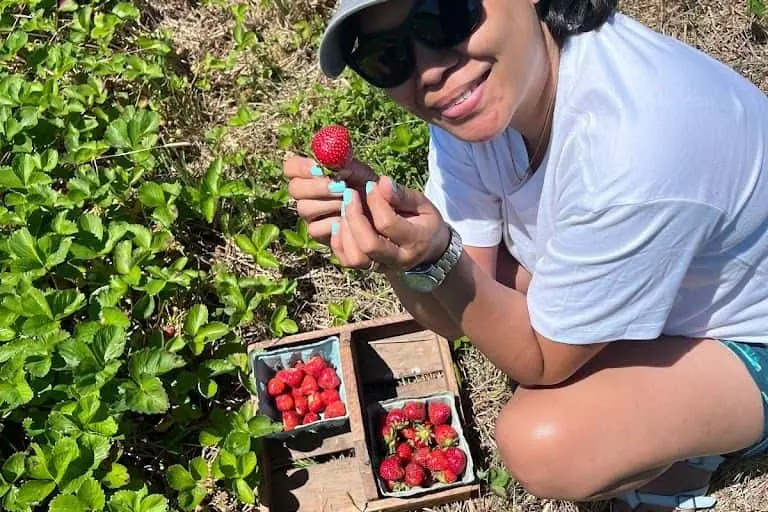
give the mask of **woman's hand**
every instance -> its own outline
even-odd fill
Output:
[[[341,209],[344,190],[350,188],[363,192],[366,181],[375,181],[379,178],[369,167],[354,159],[348,167],[330,175],[323,175],[321,168],[312,159],[301,157],[291,157],[284,162],[283,173],[289,180],[288,191],[296,202],[297,212],[308,224],[308,234],[316,241],[329,246],[332,225],[341,221]]]
[[[370,268],[373,261],[385,267],[384,271],[403,271],[425,262],[434,262],[443,254],[450,241],[450,231],[439,212],[423,194],[396,184],[388,177],[381,177],[377,183],[372,182],[367,185],[364,199],[357,190],[350,190],[344,194],[344,215],[330,242],[331,248],[344,266],[355,268]],[[365,205],[369,212],[366,216]]]

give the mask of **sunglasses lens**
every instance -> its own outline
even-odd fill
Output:
[[[399,37],[391,35],[385,35],[358,40],[359,46],[351,52],[349,62],[355,71],[376,87],[387,88],[394,87],[406,81],[413,71],[413,60],[410,46]]]
[[[481,0],[423,0],[416,5],[413,15],[412,28],[415,37],[425,44],[437,49],[453,47],[463,41],[474,31],[481,17]]]

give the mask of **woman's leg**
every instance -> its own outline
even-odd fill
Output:
[[[519,388],[497,420],[496,435],[501,455],[510,472],[533,494],[540,497],[580,500],[603,498],[632,490],[658,477],[675,463],[692,457],[733,452],[752,445],[761,438],[763,430],[763,408],[760,391],[740,359],[718,341],[678,338],[662,338],[655,341],[625,341],[612,343],[574,377],[562,385],[537,388]],[[677,470],[689,473],[683,480],[698,476],[678,464]],[[678,491],[692,489],[690,483],[682,486]]]

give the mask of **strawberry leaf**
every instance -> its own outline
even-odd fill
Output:
[[[199,331],[201,327],[207,323],[208,319],[208,310],[206,306],[202,304],[195,304],[188,312],[184,325],[184,333],[189,336],[195,336]]]
[[[195,479],[192,476],[183,466],[177,464],[169,467],[166,472],[166,477],[171,488],[178,491],[183,491],[191,489],[196,485]]]

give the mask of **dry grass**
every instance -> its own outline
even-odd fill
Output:
[[[301,93],[309,93],[308,84],[327,83],[319,71],[316,56],[306,45],[295,47],[293,23],[314,17],[326,19],[334,2],[330,0],[301,0],[291,3],[287,18],[278,17],[259,0],[245,0],[252,8],[247,22],[263,42],[257,51],[242,55],[233,70],[214,76],[209,90],[179,99],[179,114],[170,119],[175,139],[192,142],[199,153],[187,165],[194,172],[205,168],[211,158],[203,137],[210,128],[226,123],[243,101],[262,116],[256,125],[230,131],[224,141],[225,147],[243,149],[255,156],[280,160],[285,156],[278,149],[276,130],[281,121],[279,104]],[[748,14],[745,0],[625,0],[620,8],[649,26],[700,48],[733,67],[768,93],[768,35]],[[382,277],[329,267],[324,259],[299,260],[286,253],[279,257],[299,281],[296,315],[302,330],[326,327],[330,321],[326,305],[352,295],[359,306],[353,318],[359,320],[388,315],[403,310]],[[226,8],[187,3],[183,0],[150,0],[146,17],[149,23],[170,31],[176,49],[192,80],[198,79],[206,56],[224,57],[231,47],[232,17]],[[461,351],[459,358],[465,393],[465,406],[471,420],[470,435],[482,458],[479,465],[484,468],[499,465],[493,434],[494,419],[513,393],[511,383],[478,352],[472,348]],[[759,460],[727,465],[718,473],[714,483],[715,493],[720,499],[719,511],[768,511],[768,463]],[[484,489],[480,498],[438,508],[439,512],[488,512],[501,510],[519,512],[600,512],[608,510],[606,503],[578,504],[540,500],[528,494],[518,485],[511,485],[509,495],[503,499]],[[249,274],[258,272],[234,245],[203,248],[208,257]],[[238,76],[249,73],[267,78],[247,90],[247,96],[234,83]],[[214,510],[234,510],[217,499]],[[257,329],[250,336],[259,337],[265,334]]]

